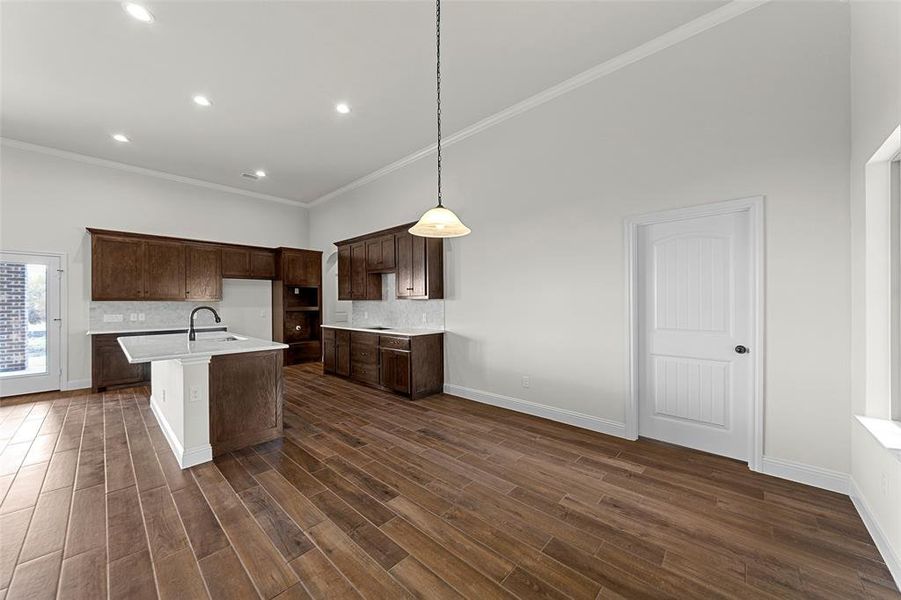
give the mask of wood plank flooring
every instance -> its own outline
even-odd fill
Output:
[[[322,374],[318,364],[286,368],[285,438],[233,453],[189,470],[180,471],[149,408],[146,387],[91,395],[58,394],[0,408],[0,598],[342,598],[462,598],[899,598],[886,567],[847,497],[756,474],[734,461],[648,441],[630,442],[447,396],[436,396],[414,403]]]

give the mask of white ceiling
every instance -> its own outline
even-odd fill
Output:
[[[2,2],[2,133],[4,137],[307,203],[434,141],[434,5],[430,2],[148,2],[157,22],[146,26],[128,16],[117,2]],[[712,1],[486,2],[446,2],[442,7],[442,64],[444,130],[447,135],[723,5]],[[263,167],[270,176],[258,182],[243,180],[240,173]],[[206,93],[215,105],[205,110],[190,102],[195,93]],[[354,109],[348,116],[337,115],[333,105],[343,99]],[[122,131],[132,139],[131,144],[116,144],[109,134]]]

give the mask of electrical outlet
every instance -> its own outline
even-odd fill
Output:
[[[259,313],[259,317],[261,318],[265,318],[267,316],[266,314],[266,310],[264,309],[260,309]]]
[[[196,402],[200,400],[200,388],[197,386],[191,386],[190,390],[189,399],[190,402]]]
[[[364,320],[367,320],[368,318],[368,311],[364,311],[363,316]]]
[[[145,321],[145,313],[139,313],[138,316],[138,320],[142,322]]]
[[[530,380],[530,376],[523,376],[521,381],[523,389],[524,388],[530,388],[531,381]]]
[[[123,314],[103,314],[103,322],[107,323],[118,322],[123,322]]]
[[[425,323],[427,322],[427,316],[424,312],[422,315],[422,322]]]
[[[130,321],[135,322],[133,321],[137,321],[138,317],[137,313],[130,313]]]

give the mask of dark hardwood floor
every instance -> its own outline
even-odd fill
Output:
[[[319,364],[286,368],[285,438],[181,472],[149,409],[146,387],[94,395],[57,395],[0,408],[0,598],[361,598],[741,598],[899,598],[886,567],[847,497],[753,473],[735,461],[646,441],[630,442],[443,395],[414,403],[322,374]]]

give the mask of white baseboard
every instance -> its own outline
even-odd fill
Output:
[[[849,494],[849,475],[838,471],[791,461],[763,456],[760,472],[769,475],[796,482],[843,494]]]
[[[172,429],[167,419],[163,416],[155,398],[151,394],[150,401],[150,407],[163,433],[181,468],[183,469],[200,464],[211,461],[213,457],[211,447],[209,444],[185,450]]]
[[[183,470],[184,469],[200,464],[212,461],[213,460],[211,445],[207,444],[207,445],[186,450],[178,459],[179,464]]]
[[[444,393],[465,398],[470,400],[540,417],[586,429],[622,438],[627,438],[625,424],[577,412],[545,405],[525,400],[451,384],[444,384]]]
[[[90,379],[79,379],[77,380],[69,380],[64,384],[63,391],[82,389],[91,387],[92,383]]]
[[[851,499],[893,577],[896,587],[901,591],[901,557],[890,544],[887,536],[879,524],[864,495],[852,476],[849,480],[849,490]]]

